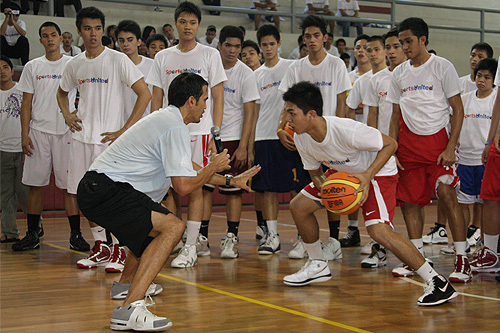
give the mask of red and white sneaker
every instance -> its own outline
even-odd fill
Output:
[[[96,241],[94,246],[91,251],[90,255],[87,258],[81,259],[77,262],[77,268],[94,268],[98,266],[107,264],[110,260],[111,256],[111,252],[109,247],[104,242],[100,241]]]
[[[105,272],[110,273],[121,273],[123,270],[125,263],[126,257],[126,253],[124,247],[120,247],[119,244],[114,244],[112,254],[109,262],[106,264],[105,268]]]
[[[469,282],[471,279],[472,274],[468,259],[465,255],[458,255],[456,256],[455,265],[455,271],[450,274],[449,279],[450,282],[465,283]]]
[[[498,255],[487,247],[483,246],[474,257],[470,264],[472,272],[495,272],[500,270],[499,266],[498,268],[499,259]]]

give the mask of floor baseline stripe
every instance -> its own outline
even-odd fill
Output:
[[[294,315],[321,322],[327,324],[355,332],[361,332],[365,333],[370,332],[365,330],[350,326],[319,317],[311,315],[298,311],[290,309],[280,306],[257,300],[229,292],[210,287],[200,284],[184,280],[174,277],[160,273],[159,272],[158,276],[174,281],[197,287],[198,288],[213,292],[259,305],[274,309],[280,311],[286,312]]]

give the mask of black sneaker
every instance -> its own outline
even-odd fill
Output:
[[[458,294],[445,277],[441,275],[437,275],[425,283],[427,284],[424,290],[424,294],[418,299],[417,304],[421,306],[429,306],[438,305],[446,302],[458,296]]]
[[[84,239],[82,235],[80,230],[73,230],[75,231],[71,231],[70,240],[70,248],[77,251],[83,251],[85,252],[90,250],[90,246]]]
[[[360,236],[359,229],[356,227],[352,227],[348,226],[348,231],[347,233],[343,238],[339,239],[342,248],[343,247],[353,247],[360,246]]]
[[[38,231],[32,230],[28,230],[25,237],[23,238],[18,242],[12,245],[12,249],[15,251],[22,251],[36,249],[40,247],[39,242]]]

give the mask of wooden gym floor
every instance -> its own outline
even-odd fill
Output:
[[[287,254],[297,233],[288,210],[281,210],[279,218],[282,253],[270,256],[258,256],[255,235],[255,214],[251,211],[244,212],[240,229],[240,259],[220,260],[219,243],[225,232],[225,213],[215,213],[211,221],[209,238],[212,250],[211,257],[199,258],[198,266],[188,269],[170,269],[171,256],[155,281],[163,286],[164,291],[154,298],[155,305],[149,308],[155,314],[168,317],[174,322],[171,332],[441,332],[500,332],[500,294],[493,274],[476,274],[470,284],[453,284],[461,294],[450,303],[435,307],[418,307],[415,300],[423,293],[423,282],[419,277],[407,278],[393,278],[390,270],[400,262],[390,253],[387,266],[375,269],[364,269],[360,267],[361,256],[358,248],[343,249],[343,259],[330,262],[333,278],[328,282],[296,288],[286,286],[281,282],[284,275],[296,272],[306,261],[288,259]],[[76,261],[86,255],[68,249],[69,227],[65,218],[44,218],[45,236],[38,250],[13,253],[10,244],[0,244],[1,268],[0,293],[0,332],[108,332],[111,310],[121,302],[109,299],[110,286],[119,275],[105,273],[103,267],[90,270],[76,269]],[[438,251],[443,245],[425,246],[426,255],[434,261],[437,271],[447,276],[453,271],[454,256],[441,256]],[[436,206],[426,207],[426,233],[435,220]],[[329,233],[324,212],[320,212],[321,238],[325,241]],[[396,230],[406,235],[399,209],[395,220]],[[85,238],[90,241],[91,235],[84,218],[82,227]],[[362,246],[370,240],[362,226]],[[25,220],[18,220],[19,229],[24,234],[26,226]],[[346,224],[344,219],[340,230],[345,232]]]

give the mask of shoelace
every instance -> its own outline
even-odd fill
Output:
[[[434,283],[434,279],[431,279],[429,283],[424,287],[424,294],[427,295],[431,294],[434,291],[435,287]]]

